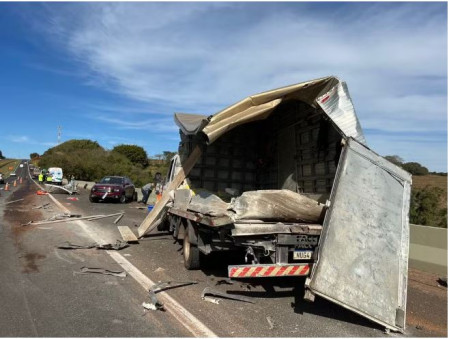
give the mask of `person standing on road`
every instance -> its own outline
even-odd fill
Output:
[[[153,186],[153,184],[152,183],[148,183],[141,188],[141,193],[142,191],[143,196],[142,200],[139,202],[146,204],[150,194],[151,194]]]

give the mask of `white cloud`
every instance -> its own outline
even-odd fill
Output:
[[[129,109],[97,107],[102,113],[96,119],[123,129],[154,129],[161,132],[172,132],[177,130],[172,120],[160,118],[142,119],[137,114],[152,114],[156,104],[160,113],[170,114],[174,111],[186,111],[211,114],[247,96],[261,91],[327,75],[336,75],[347,82],[363,127],[391,132],[447,131],[447,12],[445,4],[431,3],[351,3],[327,8],[328,4],[293,3],[281,5],[254,3],[117,3],[50,4],[46,4],[46,34],[56,40],[69,54],[89,71],[87,83],[111,91],[138,102],[136,107]],[[381,145],[384,135],[372,136],[373,145]]]

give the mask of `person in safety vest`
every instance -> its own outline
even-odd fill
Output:
[[[42,183],[44,179],[44,176],[42,172],[41,172],[38,177],[39,184],[40,183]]]

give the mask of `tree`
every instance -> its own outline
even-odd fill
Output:
[[[30,155],[30,159],[38,158],[39,156],[39,154],[37,153],[31,153]]]
[[[385,156],[384,158],[394,164],[401,167],[404,161],[400,156],[396,155],[387,155],[389,156]]]
[[[163,151],[163,157],[166,162],[170,162],[173,157],[178,153],[174,152],[168,151]]]
[[[0,151],[0,159],[5,159],[5,157],[3,155],[1,149]]]
[[[403,169],[409,172],[414,175],[427,175],[429,172],[427,168],[416,162],[407,162],[409,163],[404,163],[402,166]]]
[[[135,145],[127,145],[123,144],[117,146],[113,148],[112,152],[115,152],[123,155],[129,159],[133,164],[139,164],[143,166],[141,167],[145,167],[148,166],[148,157],[146,152],[142,147]]]

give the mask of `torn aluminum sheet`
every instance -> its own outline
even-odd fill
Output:
[[[41,208],[45,209],[51,204],[49,203],[45,203],[45,204],[31,208],[34,210],[35,209],[41,209]]]
[[[230,210],[235,211],[234,220],[248,219],[253,220],[264,220],[268,221],[272,220],[290,222],[298,222],[321,223],[323,219],[325,211],[325,205],[320,204],[316,201],[305,196],[288,190],[260,190],[245,192],[239,197],[233,199],[230,205]]]
[[[255,302],[251,299],[243,296],[238,295],[234,295],[215,290],[209,287],[205,287],[201,295],[201,297],[204,301],[205,296],[208,295],[217,296],[228,299],[246,302],[250,303],[254,303]]]
[[[62,244],[62,245],[56,247],[59,249],[89,249],[94,248],[98,245],[95,243],[88,245],[81,245],[73,244],[67,241]]]
[[[202,297],[203,300],[216,304],[219,304],[220,300],[220,299],[215,298],[207,296]]]
[[[116,243],[114,244],[106,244],[96,245],[97,249],[112,250],[119,250],[128,247],[129,245],[128,243],[121,240],[116,240]]]
[[[67,186],[61,186],[50,184],[45,184],[46,191],[50,193],[56,194],[63,193],[67,193],[71,195],[75,193],[76,193],[76,191],[72,191],[70,187],[68,188],[65,187]]]
[[[99,268],[94,268],[82,267],[80,270],[80,272],[72,272],[75,274],[87,274],[91,273],[95,274],[110,275],[119,277],[123,277],[123,278],[127,276],[126,272],[122,271],[112,271],[107,269]]]
[[[150,310],[164,310],[163,304],[157,299],[156,293],[169,289],[196,284],[199,282],[195,281],[188,281],[184,282],[172,281],[162,282],[160,281],[151,287],[149,291],[150,303],[143,303],[143,307]]]
[[[187,209],[192,211],[201,213],[205,215],[214,216],[226,216],[229,214],[227,210],[229,208],[229,204],[225,202],[220,198],[216,195],[207,191],[199,191],[192,197]]]

